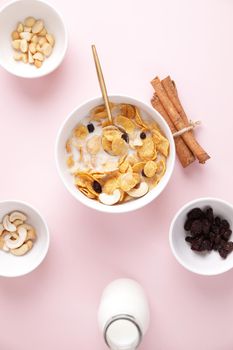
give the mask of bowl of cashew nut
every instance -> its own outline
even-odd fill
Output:
[[[16,277],[24,275],[32,271],[39,266],[44,259],[47,253],[49,245],[49,231],[46,222],[38,211],[30,205],[22,201],[10,200],[0,202],[0,276],[9,277]]]

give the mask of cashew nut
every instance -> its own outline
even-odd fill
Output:
[[[12,232],[16,231],[16,226],[10,222],[9,217],[10,219],[9,215],[5,215],[3,219],[3,225],[6,230],[10,232]]]
[[[4,230],[4,227],[1,223],[0,225],[0,236],[1,236]]]
[[[25,216],[23,213],[22,213],[18,211],[13,212],[11,213],[9,218],[10,222],[14,222],[15,220],[19,220],[23,221],[23,222],[27,220],[26,214]]]
[[[138,198],[143,196],[148,192],[149,188],[147,183],[145,182],[141,182],[139,186],[135,188],[134,188],[127,192],[131,197]]]
[[[13,224],[17,227],[22,224],[23,224],[23,221],[18,219],[14,221],[13,220]]]
[[[23,224],[19,226],[18,229],[21,228],[22,228],[26,229],[27,233],[27,235],[26,240],[30,240],[34,241],[36,239],[36,235],[35,230],[31,225],[27,224]]]
[[[8,249],[5,244],[5,239],[8,235],[12,235],[7,231],[5,229],[0,237],[0,249],[4,250],[5,251],[9,251],[9,247]]]
[[[21,256],[25,254],[32,248],[33,244],[33,242],[29,240],[20,247],[16,249],[12,249],[10,250],[12,254],[17,256]]]
[[[115,189],[113,192],[113,194],[109,195],[105,193],[101,193],[99,196],[100,203],[101,201],[103,204],[110,205],[116,204],[120,199],[121,197],[121,191],[119,189]]]
[[[15,249],[21,247],[25,241],[27,237],[27,231],[24,227],[20,226],[19,226],[17,230],[18,234],[19,235],[17,239],[11,240],[12,236],[11,234],[9,238],[8,234],[5,238],[5,242],[6,246],[10,249]]]

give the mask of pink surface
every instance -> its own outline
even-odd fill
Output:
[[[63,13],[69,31],[70,45],[64,64],[54,73],[40,80],[28,81],[13,77],[4,71],[0,70],[1,152],[1,178],[0,189],[1,199],[15,198],[27,201],[38,208],[46,218],[51,231],[51,247],[46,260],[36,271],[22,278],[10,279],[0,278],[0,350],[57,350],[70,349],[100,350],[105,348],[96,320],[97,309],[102,289],[112,280],[119,277],[131,277],[139,281],[145,288],[149,298],[152,314],[151,326],[140,349],[177,350],[231,350],[233,346],[233,271],[217,277],[208,278],[195,275],[182,268],[173,258],[168,243],[168,232],[170,221],[175,213],[185,202],[200,196],[216,196],[233,202],[232,179],[232,150],[233,146],[231,109],[233,97],[232,82],[233,77],[232,22],[233,1],[227,0],[186,1],[158,0],[78,1],[52,0],[53,4]],[[96,212],[76,202],[66,190],[57,174],[54,158],[54,143],[59,126],[69,112],[84,100],[99,95],[99,91],[90,46],[93,42],[97,45],[110,92],[131,95],[149,103],[152,92],[149,82],[156,74],[164,78],[168,73],[176,80],[182,101],[190,117],[203,120],[203,126],[197,131],[198,139],[213,157],[204,167],[196,164],[184,171],[177,161],[173,177],[163,194],[149,206],[137,212],[113,216]]]

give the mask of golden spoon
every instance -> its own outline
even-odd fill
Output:
[[[102,95],[106,109],[108,117],[110,123],[113,124],[113,121],[110,106],[107,91],[103,75],[97,52],[95,45],[92,45],[92,50],[96,68],[98,78],[100,87],[101,89]]]

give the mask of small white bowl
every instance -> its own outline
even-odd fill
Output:
[[[21,211],[27,215],[27,223],[32,225],[36,229],[37,238],[32,248],[29,252],[22,256],[15,256],[9,253],[0,250],[0,276],[9,277],[16,277],[21,276],[27,274],[32,271],[41,264],[45,257],[47,253],[49,245],[49,231],[47,225],[45,221],[37,210],[30,205],[22,201],[10,200],[0,202],[0,222],[7,213],[14,211]]]
[[[83,103],[73,111],[71,113],[63,123],[59,131],[56,144],[56,161],[59,174],[65,186],[68,190],[77,200],[91,208],[104,212],[111,213],[122,213],[132,211],[140,208],[146,205],[156,198],[164,189],[168,183],[173,172],[175,159],[175,147],[172,134],[167,124],[157,111],[146,104],[138,100],[131,97],[116,95],[110,96],[110,100],[114,103],[125,103],[132,104],[138,107],[143,114],[143,112],[149,114],[159,125],[170,143],[170,151],[167,160],[167,170],[157,186],[142,197],[125,203],[108,206],[94,200],[88,198],[79,191],[75,186],[73,182],[73,178],[68,171],[66,163],[66,152],[65,147],[67,140],[70,136],[73,129],[81,119],[88,115],[91,109],[103,103],[102,97],[98,97]]]
[[[68,37],[65,25],[61,16],[52,5],[40,0],[17,0],[6,4],[3,8],[0,9],[0,53],[1,51],[0,60],[0,65],[10,73],[17,76],[25,78],[36,78],[44,76],[55,70],[61,63],[66,53],[68,42]],[[18,22],[23,22],[27,16],[32,16],[38,19],[44,20],[45,26],[49,33],[53,34],[55,38],[55,45],[51,56],[45,59],[41,68],[37,69],[34,65],[28,64],[14,60],[13,53],[11,34],[15,29]]]
[[[191,250],[190,244],[184,240],[188,233],[184,229],[184,224],[186,220],[188,212],[195,207],[199,207],[202,209],[209,207],[213,207],[214,215],[222,217],[229,221],[231,228],[233,224],[233,206],[229,203],[220,199],[207,197],[205,198],[200,198],[187,203],[179,210],[173,219],[170,228],[169,236],[170,246],[173,253],[178,262],[184,267],[190,271],[202,275],[217,275],[230,270],[233,266],[233,252],[229,254],[226,259],[221,258],[218,252],[214,251],[206,253],[199,253]]]

